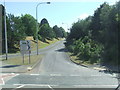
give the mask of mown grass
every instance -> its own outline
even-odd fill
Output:
[[[31,63],[29,64],[29,56],[24,56],[24,62],[23,64],[23,59],[22,54],[21,56],[10,58],[7,59],[9,60],[2,60],[4,63],[13,65],[31,65],[35,63],[39,60],[42,60],[43,55],[31,55],[30,58]]]

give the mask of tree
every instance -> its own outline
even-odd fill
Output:
[[[100,60],[101,64],[105,64],[116,65],[120,64],[118,61],[120,59],[119,52],[119,47],[120,43],[119,36],[120,32],[119,28],[120,24],[120,1],[115,4],[116,5],[109,6],[108,2],[107,4],[106,2],[101,5],[100,6],[94,13],[94,15],[83,20],[80,20],[72,25],[72,27],[70,33],[67,38],[66,47],[80,58],[94,62],[95,61],[101,57]],[[86,40],[86,37],[90,37],[88,38]]]
[[[61,38],[66,37],[66,33],[64,29],[61,27],[59,28],[56,24],[53,28],[53,32],[54,31],[56,35],[55,34],[56,38]]]
[[[55,34],[52,28],[47,24],[43,24],[40,28],[39,32],[37,33],[41,36],[41,40],[45,41],[45,39],[50,39],[51,41],[54,37],[55,39]]]
[[[62,27],[58,28],[62,31],[62,38],[66,37],[65,38],[67,37],[67,33],[65,31]]]
[[[21,19],[23,24],[25,28],[25,32],[27,36],[32,36],[36,35],[36,21],[34,17],[29,14],[24,14],[26,15],[22,15]]]
[[[18,51],[14,49],[18,49],[20,40],[24,40],[26,35],[24,30],[25,28],[23,24],[22,25],[22,21],[20,17],[15,17],[14,15],[10,14],[7,16],[7,32],[9,33],[7,38],[8,40],[8,46],[9,50],[8,48],[9,52],[13,52],[15,51],[13,50]]]

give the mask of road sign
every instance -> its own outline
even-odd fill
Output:
[[[24,62],[24,54],[29,54],[29,65],[30,63],[30,57],[31,49],[31,45],[30,40],[21,40],[20,43],[20,50],[23,57],[23,64]]]
[[[30,40],[21,40],[20,43],[20,48],[21,54],[29,54],[31,51],[31,45]]]

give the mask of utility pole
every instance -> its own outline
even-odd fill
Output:
[[[4,1],[4,23],[5,35],[5,44],[6,56],[6,61],[8,58],[8,50],[7,37],[7,32],[6,19],[6,11],[5,4],[5,0]]]

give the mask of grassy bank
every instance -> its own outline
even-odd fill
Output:
[[[92,64],[88,61],[84,61],[79,59],[76,55],[72,55],[74,54],[69,52],[67,53],[70,57],[70,60],[78,65],[94,65]]]
[[[38,41],[38,47],[39,49],[44,48],[59,41],[63,39],[54,39],[52,40],[47,40],[46,39],[47,43],[40,41]],[[31,49],[32,51],[36,50],[36,41],[35,43],[32,39],[31,42]],[[29,40],[29,39],[28,38],[28,40]]]
[[[46,42],[41,42],[43,41],[38,40],[38,48],[41,49],[46,47],[59,41],[63,39],[62,38],[56,39],[55,38],[52,40],[46,40]],[[29,36],[28,38],[27,36],[25,40],[30,40],[31,42],[31,51],[32,51],[36,50],[37,46],[36,47],[37,43],[36,45],[36,40],[34,40],[32,36]],[[20,46],[16,45],[15,44],[15,48],[8,49],[9,53],[11,54],[20,53]],[[6,53],[2,53],[2,55],[4,54]]]

